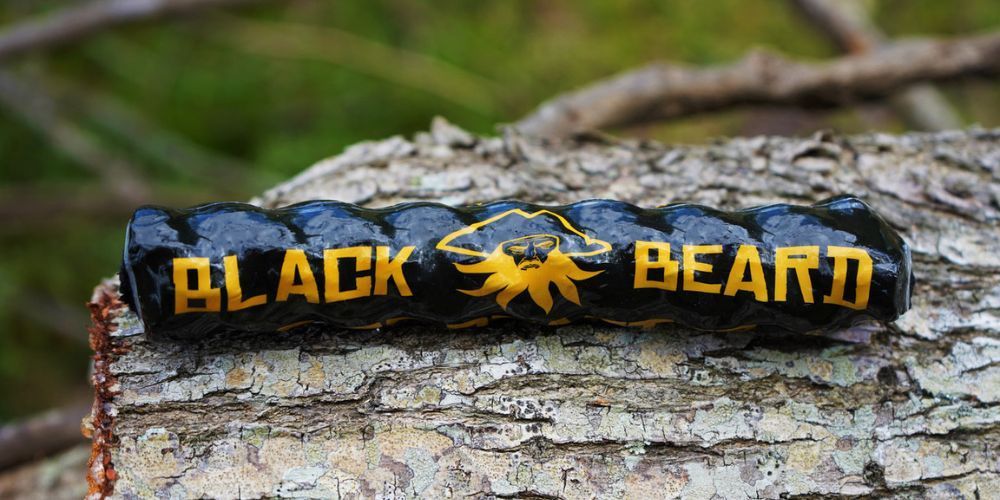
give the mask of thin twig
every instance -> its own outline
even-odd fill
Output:
[[[856,11],[859,6],[846,2],[835,3],[824,0],[791,0],[792,4],[799,12],[807,20],[827,38],[833,43],[840,52],[850,54],[864,53],[877,48],[887,42],[886,38],[870,21],[867,17]]]
[[[423,91],[471,110],[486,113],[493,109],[500,90],[495,83],[486,78],[434,57],[381,43],[339,29],[284,22],[264,22],[230,17],[217,23],[216,33],[234,48],[272,57],[322,61],[342,65],[353,70],[387,81]]]
[[[248,0],[106,0],[102,1],[92,1],[66,8],[44,16],[19,23],[0,32],[0,61],[29,52],[45,49],[75,41],[106,29],[127,24],[152,20],[165,16],[182,14],[208,8],[248,3]]]
[[[109,186],[111,193],[127,203],[132,204],[145,200],[150,190],[135,167],[125,157],[112,152],[81,127],[63,117],[56,108],[54,99],[38,86],[39,82],[28,82],[0,67],[0,103],[21,117],[26,123],[46,137],[52,145],[80,164],[101,177]],[[65,8],[37,18],[27,20],[0,31],[0,62],[12,57],[69,43],[117,26],[154,20],[162,17],[189,13],[208,8],[250,3],[256,0],[102,0]],[[167,147],[178,145],[178,140],[168,141]]]
[[[134,204],[123,202],[120,198],[108,195],[107,187],[102,183],[86,181],[70,185],[18,184],[0,187],[0,235],[23,231],[37,231],[41,228],[55,230],[68,224],[78,224],[82,219],[91,222],[114,222],[119,224],[130,216],[135,208]],[[168,206],[187,206],[208,201],[218,197],[217,192],[197,187],[187,187],[168,190],[161,186],[149,194],[149,201]]]
[[[82,128],[73,122],[64,118],[59,111],[54,100],[37,81],[28,82],[8,71],[0,69],[0,104],[20,116],[24,122],[46,137],[53,146],[101,178],[119,199],[132,203],[144,201],[151,190],[139,174],[140,170],[123,157],[108,150]]]
[[[780,56],[763,52],[753,52],[735,64],[704,68],[694,68],[658,63],[622,74],[548,101],[515,125],[524,134],[548,137],[567,136],[577,132],[667,119],[747,104],[772,104],[793,105],[806,108],[828,108],[887,96],[907,85],[975,76],[1000,75],[1000,32],[983,35],[940,40],[914,40],[897,42],[875,51],[814,64],[790,61]]]
[[[250,178],[251,166],[239,160],[204,147],[148,118],[126,102],[114,97],[91,90],[86,92],[74,91],[69,93],[82,109],[83,113],[97,125],[123,141],[130,147],[156,163],[167,167],[177,174],[198,180],[201,185],[209,186],[220,196],[242,198],[263,188],[262,181],[255,182]]]
[[[89,319],[82,307],[65,303],[50,295],[33,290],[21,290],[8,305],[10,311],[27,319],[66,339],[85,345],[88,341],[87,330]]]
[[[886,36],[874,25],[857,2],[822,0],[791,0],[801,15],[827,37],[841,52],[849,54],[860,54],[882,47],[887,41]],[[961,120],[943,95],[930,84],[918,84],[904,90],[890,99],[897,112],[914,127],[925,130],[940,130],[958,128],[961,124]]]
[[[90,404],[80,404],[57,409],[0,428],[0,460],[0,469],[4,469],[24,462],[44,457],[85,441],[81,431],[81,421],[90,409]]]

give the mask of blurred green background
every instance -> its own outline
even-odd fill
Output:
[[[117,271],[124,227],[131,210],[140,203],[186,205],[223,199],[243,200],[355,142],[426,130],[432,117],[438,114],[471,131],[488,134],[528,113],[543,100],[592,81],[657,59],[699,65],[730,62],[756,47],[768,47],[793,57],[816,60],[836,56],[837,50],[784,1],[478,1],[424,1],[380,0],[361,2],[267,2],[107,30],[76,43],[10,60],[0,72],[0,422],[89,398],[86,302],[95,283]],[[858,132],[874,129],[898,133],[909,128],[882,104],[818,113],[775,109],[736,110],[615,132],[673,142],[702,142],[714,137],[768,133],[807,135],[818,129]],[[1000,27],[1000,3],[995,0],[936,1],[863,1],[875,24],[891,37],[954,35],[988,31]],[[940,87],[964,124],[991,127],[1000,124],[1000,87],[996,82],[970,81]],[[0,7],[0,23],[7,27],[75,2],[8,0]]]

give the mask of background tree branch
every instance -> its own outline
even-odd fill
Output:
[[[107,29],[127,24],[154,20],[166,16],[184,14],[208,8],[245,4],[255,0],[103,0],[90,1],[19,23],[0,31],[0,61],[29,52],[46,49],[75,41]]]
[[[22,119],[24,123],[46,138],[53,147],[102,179],[113,196],[128,206],[147,201],[152,191],[141,170],[132,159],[104,143],[64,112],[44,81],[0,67],[0,104]],[[24,21],[0,31],[0,63],[17,56],[77,41],[109,29],[132,23],[152,21],[170,16],[192,13],[204,9],[254,3],[259,0],[107,0],[87,2]],[[147,119],[113,97],[81,94],[76,96],[86,113],[140,150],[180,173],[202,175],[210,185],[214,183],[222,194],[238,192],[245,166],[232,159],[205,149]],[[87,207],[107,206],[106,202],[87,203]],[[17,207],[8,203],[3,206],[16,211]],[[10,211],[0,208],[0,218]]]
[[[52,146],[103,180],[111,194],[128,203],[134,204],[146,199],[151,190],[140,169],[128,158],[108,148],[86,130],[71,120],[67,119],[59,109],[56,101],[46,90],[40,81],[25,79],[0,67],[0,105],[15,113],[28,125],[48,140]]]
[[[494,81],[433,57],[371,40],[343,30],[291,22],[264,22],[229,16],[218,23],[217,37],[235,49],[276,58],[323,61],[344,66],[352,70],[404,86],[421,90],[442,99],[481,113],[486,113],[495,107],[500,88]]]
[[[849,54],[859,54],[875,50],[887,43],[886,37],[872,22],[858,1],[851,0],[791,0],[801,15],[829,39],[841,52]],[[940,91],[928,84],[918,84],[902,89],[889,99],[895,110],[912,126],[922,130],[943,130],[959,128],[962,122]]]
[[[0,447],[3,451],[0,455],[0,469],[4,469],[23,462],[46,456],[84,441],[81,431],[81,421],[90,409],[90,404],[78,404],[52,410],[46,413],[0,427]]]
[[[916,40],[900,41],[871,52],[848,56],[822,63],[795,62],[768,52],[753,52],[734,64],[705,68],[698,68],[658,63],[621,74],[547,101],[514,125],[521,133],[545,137],[559,137],[589,130],[630,125],[749,104],[769,104],[792,105],[804,108],[825,108],[889,96],[900,88],[914,83],[943,81],[962,77],[995,75],[1000,73],[1000,32],[982,35],[939,40]]]

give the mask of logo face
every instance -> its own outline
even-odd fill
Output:
[[[496,302],[505,310],[512,299],[527,291],[533,302],[548,313],[553,308],[552,284],[563,298],[580,306],[580,298],[575,283],[594,277],[603,271],[584,271],[571,258],[598,255],[612,250],[609,243],[591,237],[574,227],[563,217],[547,210],[529,213],[519,209],[513,209],[456,231],[444,237],[435,248],[460,255],[482,258],[477,263],[455,263],[456,268],[464,274],[488,274],[481,288],[470,290],[458,290],[463,293],[478,297],[496,294]]]

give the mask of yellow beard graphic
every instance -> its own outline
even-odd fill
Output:
[[[555,284],[560,294],[571,302],[580,305],[580,299],[574,281],[584,280],[602,273],[582,270],[566,255],[559,250],[559,237],[547,234],[537,234],[506,241],[497,246],[484,260],[473,264],[455,264],[460,272],[474,274],[490,274],[482,286],[474,290],[458,290],[463,293],[477,297],[497,293],[496,302],[505,309],[511,300],[527,290],[533,301],[548,313],[554,304],[550,285]]]
[[[496,294],[496,301],[505,311],[512,300],[526,291],[534,302],[549,314],[555,304],[550,286],[554,284],[559,293],[569,302],[582,305],[576,282],[591,278],[604,271],[587,271],[577,266],[574,258],[595,256],[611,251],[611,246],[608,242],[597,239],[576,228],[560,214],[547,210],[528,212],[521,209],[512,209],[467,226],[445,236],[436,245],[436,249],[454,254],[482,259],[473,263],[455,263],[456,269],[465,274],[489,274],[482,286],[473,290],[458,290],[468,295],[480,297]]]

